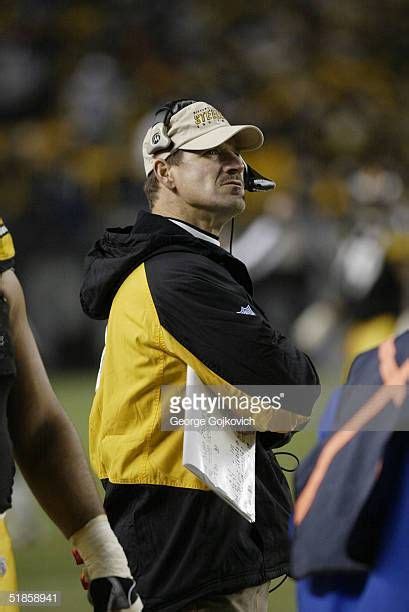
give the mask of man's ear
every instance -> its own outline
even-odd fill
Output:
[[[153,170],[158,182],[168,189],[173,190],[174,188],[174,181],[170,165],[165,160],[159,159],[155,159]]]

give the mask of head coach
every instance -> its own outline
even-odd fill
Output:
[[[257,385],[289,384],[318,385],[318,377],[310,360],[270,325],[253,299],[252,284],[245,266],[219,245],[220,229],[245,209],[245,190],[272,188],[274,184],[245,164],[241,152],[262,147],[264,134],[253,125],[230,125],[220,112],[204,101],[178,100],[159,109],[142,145],[146,175],[145,192],[152,212],[140,212],[133,227],[107,230],[88,255],[86,274],[81,293],[82,308],[91,318],[108,319],[106,339],[90,420],[90,449],[92,465],[105,486],[105,507],[110,523],[124,548],[146,610],[176,611],[181,610],[267,610],[269,581],[288,572],[289,547],[286,527],[292,505],[287,483],[270,449],[286,442],[289,434],[257,433],[256,462],[256,523],[250,524],[182,466],[183,431],[162,432],[160,414],[160,386],[186,383],[187,366],[192,367],[204,384]]]

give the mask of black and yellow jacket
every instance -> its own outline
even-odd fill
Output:
[[[8,305],[0,294],[0,515],[11,507],[11,500],[13,481],[15,470],[8,431],[7,414],[7,403],[10,390],[15,377],[15,366],[10,337],[9,322],[9,310]],[[0,274],[13,267],[15,254],[12,237],[0,217]]]
[[[290,498],[285,479],[267,446],[282,437],[267,433],[259,436],[256,454],[256,524],[251,525],[208,490],[206,486],[182,465],[183,431],[161,432],[160,386],[185,384],[187,366],[191,366],[204,384],[257,385],[292,384],[317,385],[319,380],[309,359],[271,327],[252,297],[252,285],[245,266],[220,247],[194,236],[164,217],[142,211],[133,227],[107,231],[88,256],[86,275],[81,293],[83,310],[93,318],[108,319],[106,339],[90,420],[90,451],[92,464],[99,477],[106,480],[108,514],[128,554],[146,610],[176,610],[189,601],[205,595],[232,591],[259,584],[288,570],[287,520],[290,510]],[[135,522],[137,550],[133,550],[123,517],[124,507],[131,508]],[[249,307],[253,315],[247,316],[241,313]]]

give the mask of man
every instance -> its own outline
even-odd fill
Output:
[[[292,504],[288,486],[270,448],[285,442],[289,436],[267,432],[258,436],[256,458],[256,523],[251,525],[182,465],[183,431],[161,431],[160,398],[162,385],[185,385],[188,366],[192,368],[201,381],[208,385],[318,384],[318,379],[311,362],[278,332],[273,330],[252,297],[252,285],[245,266],[220,247],[219,235],[223,226],[244,210],[244,163],[240,151],[261,147],[264,136],[255,126],[231,126],[220,112],[205,102],[177,101],[160,110],[155,124],[148,132],[142,145],[147,179],[144,187],[152,212],[139,214],[133,227],[108,231],[91,252],[81,295],[83,308],[91,318],[108,318],[106,340],[90,421],[90,450],[92,463],[106,490],[105,506],[111,525],[125,549],[145,610],[175,611],[180,610],[267,610],[269,580],[288,572],[287,522]]]
[[[46,512],[67,538],[71,539],[78,560],[83,560],[90,582],[90,597],[95,609],[101,612],[117,609],[141,609],[136,597],[134,585],[124,553],[110,527],[104,513],[75,430],[59,403],[51,387],[28,322],[22,288],[14,272],[14,245],[10,234],[0,218],[0,489],[0,592],[17,590],[14,562],[9,538],[4,520],[5,513],[11,506],[12,488],[14,473],[12,450],[31,489]],[[5,601],[0,601],[0,610],[17,610]]]
[[[409,441],[408,436],[409,330],[396,338],[390,338],[378,347],[358,356],[352,365],[345,388],[336,394],[324,416],[320,442],[299,468],[297,475],[297,498],[294,517],[295,529],[292,556],[293,573],[298,579],[299,612],[380,612],[389,609],[395,612],[406,612],[409,608],[407,581],[409,570],[409,552],[407,544],[409,524]]]

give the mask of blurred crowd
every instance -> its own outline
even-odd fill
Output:
[[[407,323],[409,300],[409,187],[406,169],[409,164],[409,118],[406,107],[409,94],[409,2],[404,0],[346,1],[263,0],[224,2],[213,0],[164,2],[160,0],[3,0],[0,6],[0,159],[1,213],[14,233],[18,254],[18,271],[26,286],[33,325],[49,366],[95,366],[102,342],[102,327],[84,318],[77,299],[84,255],[105,226],[131,224],[138,209],[145,207],[141,143],[155,109],[166,101],[179,98],[204,99],[220,109],[231,122],[254,123],[264,130],[267,145],[248,156],[249,163],[278,182],[274,194],[250,194],[246,213],[237,223],[233,252],[248,264],[255,282],[256,294],[275,326],[290,334],[322,364],[334,359],[334,365]]]

